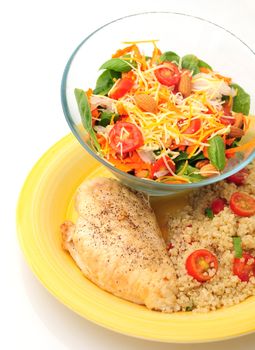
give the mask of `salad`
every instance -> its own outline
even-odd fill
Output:
[[[248,130],[250,118],[249,114],[250,104],[250,96],[230,78],[218,73],[208,64],[191,53],[181,57],[173,51],[161,52],[157,45],[157,41],[151,39],[152,51],[151,56],[147,56],[142,52],[141,47],[144,42],[126,42],[127,47],[117,50],[99,69],[103,71],[98,78],[94,90],[75,89],[75,95],[83,125],[89,134],[91,145],[95,151],[108,162],[117,168],[132,175],[154,181],[166,183],[187,183],[200,181],[211,176],[217,175],[225,168],[228,158],[245,148],[250,147],[250,143],[243,145],[239,145],[240,140]]]

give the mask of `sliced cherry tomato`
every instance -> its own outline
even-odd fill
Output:
[[[223,210],[224,210],[224,208],[226,204],[226,200],[222,198],[217,198],[213,200],[211,204],[211,208],[213,212],[213,214],[217,215],[219,213]]]
[[[255,259],[251,254],[247,253],[243,253],[243,254],[242,258],[234,258],[233,269],[233,274],[238,276],[241,281],[249,281],[250,277],[255,276]]]
[[[254,215],[255,213],[255,199],[247,194],[245,193],[240,192],[236,192],[234,193],[233,193],[230,199],[230,207],[234,214],[245,217],[249,217]]]
[[[111,130],[109,134],[110,145],[112,149],[121,154],[123,154],[127,152],[131,152],[140,147],[144,144],[143,137],[141,132],[136,125],[133,124],[128,122],[117,122]]]
[[[166,175],[170,173],[170,172],[167,167],[165,163],[166,161],[168,166],[174,173],[176,168],[175,165],[175,164],[172,159],[168,156],[164,156],[159,159],[152,165],[152,169],[151,171],[152,177],[156,176],[156,173],[161,172],[165,170],[166,172],[165,176]]]
[[[117,99],[116,100],[122,97],[128,92],[130,91],[134,84],[134,82],[132,79],[128,78],[122,78],[117,81],[117,82],[109,92],[108,96],[113,99]]]
[[[224,117],[220,117],[220,122],[225,125],[233,125],[235,123],[235,119],[231,117],[231,118],[226,117],[222,116]]]
[[[238,186],[245,184],[246,181],[249,174],[249,171],[245,168],[230,176],[226,179],[227,182],[236,184]]]
[[[193,119],[195,120],[191,120],[189,127],[185,130],[184,131],[185,134],[193,134],[198,131],[201,127],[201,123],[200,119]]]
[[[163,85],[170,86],[174,86],[178,84],[180,79],[181,74],[176,65],[170,62],[165,62],[163,63],[164,67],[159,68],[154,71],[156,77],[159,82]]]
[[[205,249],[200,249],[195,251],[189,255],[186,261],[186,269],[189,275],[193,277],[195,279],[200,282],[205,282],[209,280],[216,274],[218,267],[218,261],[216,256],[209,251]],[[214,272],[209,274],[210,270]]]

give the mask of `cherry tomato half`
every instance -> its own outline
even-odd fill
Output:
[[[245,217],[249,217],[254,215],[255,213],[255,199],[247,194],[245,193],[240,192],[237,192],[233,193],[230,199],[230,208],[233,212],[234,214]]]
[[[136,125],[133,124],[128,122],[117,122],[111,130],[109,134],[109,138],[110,142],[109,143],[112,149],[121,154],[125,154],[124,153],[133,151],[138,148],[142,146],[144,143],[143,137],[141,132]]]
[[[213,212],[213,214],[217,215],[219,213],[223,210],[224,210],[224,208],[226,204],[226,200],[222,198],[217,198],[213,200],[211,204],[211,208]]]
[[[238,276],[241,281],[249,281],[250,277],[255,276],[255,258],[251,255],[248,253],[243,253],[243,254],[242,258],[234,258],[233,269],[233,274]]]
[[[175,164],[172,159],[168,156],[164,156],[159,159],[152,165],[152,169],[151,171],[152,177],[156,176],[155,174],[162,171],[166,170],[166,171],[168,170],[168,174],[170,173],[166,165],[165,162],[167,162],[167,164],[174,173],[176,169]],[[165,161],[164,159],[165,157]],[[167,176],[167,173],[166,174]]]
[[[220,116],[220,122],[225,125],[233,125],[235,123],[235,119],[231,117],[231,119],[229,116],[229,119],[226,115],[226,117],[222,116],[221,118]]]
[[[134,84],[134,82],[132,79],[128,78],[122,78],[117,81],[117,82],[109,92],[108,96],[113,99],[117,99],[116,100],[122,97],[128,92],[130,91]]]
[[[200,249],[195,251],[189,255],[186,261],[186,269],[189,275],[193,277],[195,279],[200,282],[205,282],[209,280],[216,274],[218,267],[218,261],[216,256],[209,251],[205,249]],[[209,274],[210,269],[213,269],[214,274]]]
[[[249,174],[249,172],[248,170],[244,168],[238,172],[230,176],[226,179],[227,182],[236,184],[238,186],[245,184],[247,178]]]
[[[165,62],[163,63],[164,67],[159,68],[154,71],[156,77],[159,82],[163,85],[170,86],[174,86],[178,84],[180,79],[181,74],[176,65],[170,62]]]
[[[184,131],[185,134],[193,134],[198,131],[201,127],[201,121],[198,119],[193,119],[195,120],[191,120],[189,127],[185,130]]]

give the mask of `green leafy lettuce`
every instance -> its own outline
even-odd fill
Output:
[[[172,51],[168,51],[164,53],[160,56],[160,62],[177,62],[175,63],[179,64],[180,58],[181,57],[174,52]]]
[[[214,165],[216,169],[221,171],[222,170],[224,169],[226,162],[225,151],[225,147],[224,142],[221,136],[217,135],[213,137],[209,140],[208,154],[210,162],[211,160],[212,165]]]
[[[74,91],[75,96],[79,110],[81,118],[82,123],[84,127],[88,133],[93,143],[97,150],[100,150],[100,146],[97,139],[95,132],[93,129],[92,124],[92,116],[91,112],[90,107],[86,93],[81,89],[77,89],[77,87]]]
[[[111,70],[105,70],[98,78],[96,83],[96,87],[93,92],[94,94],[105,95],[108,93],[114,84],[116,79],[119,79],[122,73]]]
[[[212,70],[212,67],[204,61],[200,59],[196,56],[192,54],[188,54],[188,55],[183,56],[182,61],[182,68],[188,69],[193,72],[193,75],[200,73],[200,69],[198,68],[203,67],[208,68]]]
[[[103,69],[107,69],[112,70],[118,72],[127,72],[131,70],[132,69],[132,65],[128,63],[124,60],[120,58],[112,58],[104,63],[100,68],[100,70]]]
[[[238,91],[237,92],[237,93],[233,100],[233,104],[232,109],[233,111],[238,113],[242,113],[245,115],[249,115],[250,107],[250,95],[247,93],[246,93],[244,89],[237,84],[232,84],[231,87]]]

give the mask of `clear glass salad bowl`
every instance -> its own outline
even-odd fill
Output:
[[[233,81],[242,86],[251,95],[251,103],[250,114],[254,114],[254,78],[251,72],[255,71],[255,54],[245,43],[229,31],[209,21],[200,18],[178,13],[162,12],[153,12],[132,15],[118,19],[101,27],[84,39],[72,54],[64,70],[61,88],[62,107],[67,121],[73,133],[85,150],[113,173],[121,181],[131,187],[146,192],[151,195],[169,195],[176,192],[196,188],[219,181],[233,174],[243,168],[255,158],[255,150],[250,148],[238,153],[228,161],[227,165],[221,174],[195,183],[181,184],[167,184],[139,178],[119,170],[100,157],[92,150],[86,130],[81,125],[81,120],[73,89],[78,88],[85,90],[94,87],[99,74],[98,70],[102,63],[109,59],[114,51],[120,48],[122,41],[131,41],[159,39],[158,47],[163,51],[173,51],[181,55],[192,53],[209,63],[217,71],[231,77]],[[254,124],[252,121],[250,129],[242,139],[242,143],[247,143],[254,138]]]

